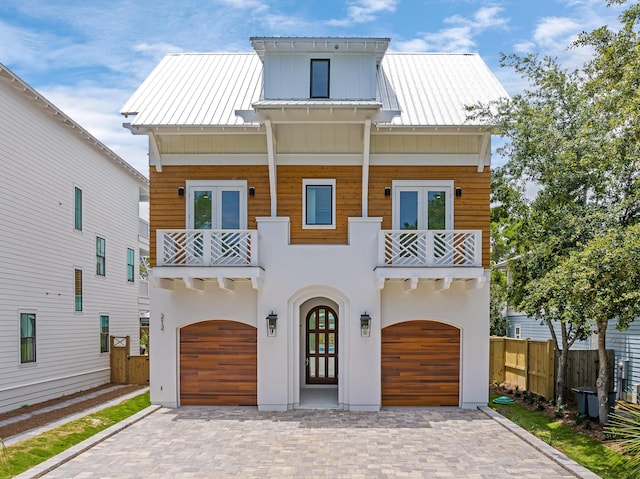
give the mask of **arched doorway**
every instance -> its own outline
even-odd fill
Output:
[[[301,361],[300,380],[300,396],[299,407],[313,409],[330,409],[339,407],[338,392],[340,378],[339,343],[340,323],[337,304],[325,297],[316,297],[307,301],[300,306],[300,357]]]
[[[327,384],[338,385],[338,315],[331,307],[324,305],[313,307],[306,316],[305,323],[305,382],[308,385]]]

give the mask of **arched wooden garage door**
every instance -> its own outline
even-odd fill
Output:
[[[180,405],[244,406],[257,404],[257,335],[256,328],[239,322],[218,320],[195,323],[180,329]]]
[[[408,321],[387,327],[382,330],[382,406],[459,406],[460,359],[460,331],[456,328],[442,323],[431,321]]]

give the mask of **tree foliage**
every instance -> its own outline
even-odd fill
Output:
[[[491,121],[508,140],[501,152],[508,160],[505,166],[496,171],[494,185],[500,189],[493,194],[492,232],[501,236],[491,242],[503,254],[512,258],[509,264],[512,280],[508,298],[513,306],[548,325],[561,358],[573,342],[587,336],[592,329],[598,332],[601,349],[599,387],[602,422],[606,419],[605,369],[609,370],[605,351],[606,327],[611,320],[624,329],[640,312],[640,300],[633,291],[640,288],[639,261],[633,261],[635,244],[631,240],[640,219],[640,48],[639,40],[640,5],[632,4],[620,17],[620,27],[614,30],[606,26],[580,36],[574,47],[591,47],[592,59],[580,69],[568,71],[550,57],[509,55],[502,58],[503,66],[513,69],[529,82],[529,87],[511,100],[491,105],[477,105],[471,109],[472,115]],[[525,185],[533,185],[538,189],[533,199],[524,198]],[[553,324],[557,324],[562,336],[557,338]],[[565,376],[559,369],[558,378]]]

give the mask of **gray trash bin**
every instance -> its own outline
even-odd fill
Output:
[[[593,387],[576,387],[571,390],[576,393],[577,404],[579,413],[589,417],[598,417],[598,405],[597,388]]]

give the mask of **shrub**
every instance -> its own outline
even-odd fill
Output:
[[[609,422],[605,429],[608,434],[613,437],[616,443],[619,444],[623,452],[630,457],[631,464],[637,466],[634,477],[640,477],[640,406],[622,402],[618,402],[614,411],[610,416]]]

